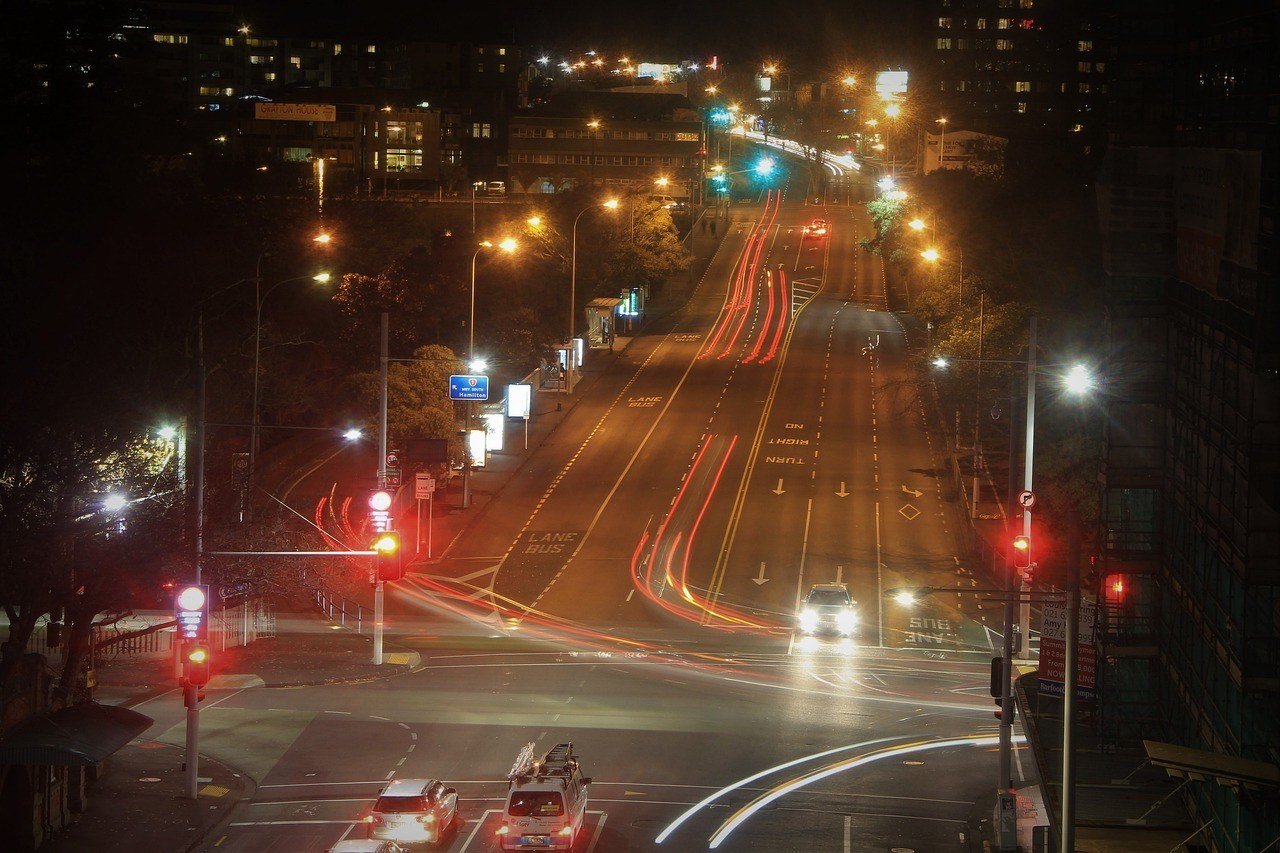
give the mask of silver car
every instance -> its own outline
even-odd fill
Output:
[[[401,845],[420,844],[439,844],[458,820],[456,790],[437,780],[423,779],[397,779],[390,783],[380,794],[368,818],[370,839],[392,841]]]
[[[858,612],[845,584],[815,584],[801,603],[797,617],[797,626],[801,634],[829,633],[844,636],[853,636],[858,626]]]

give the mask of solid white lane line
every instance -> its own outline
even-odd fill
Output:
[[[472,843],[489,816],[493,814],[501,814],[501,809],[487,809],[480,817],[477,821],[475,826],[460,849],[459,853],[465,853],[469,850]]]

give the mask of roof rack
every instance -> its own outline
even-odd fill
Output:
[[[577,756],[573,755],[573,746],[571,742],[558,744],[548,751],[541,758],[535,758],[535,744],[531,742],[522,748],[507,778],[512,782],[517,784],[529,781],[540,781],[548,779],[568,780],[578,768]]]

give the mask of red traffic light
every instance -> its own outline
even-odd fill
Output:
[[[1106,601],[1113,605],[1119,604],[1125,600],[1128,588],[1126,576],[1117,574],[1106,577],[1104,587],[1104,593]]]
[[[1029,569],[1031,565],[1031,546],[1030,537],[1020,535],[1015,537],[1012,544],[1013,552],[1014,567],[1022,570]]]

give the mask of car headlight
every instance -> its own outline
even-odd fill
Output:
[[[814,609],[806,608],[800,612],[798,619],[799,625],[802,630],[807,631],[813,630],[817,627],[819,620],[819,615]]]
[[[850,633],[855,629],[858,620],[856,611],[851,610],[842,610],[836,615],[835,620],[836,626],[839,631],[846,634]]]

